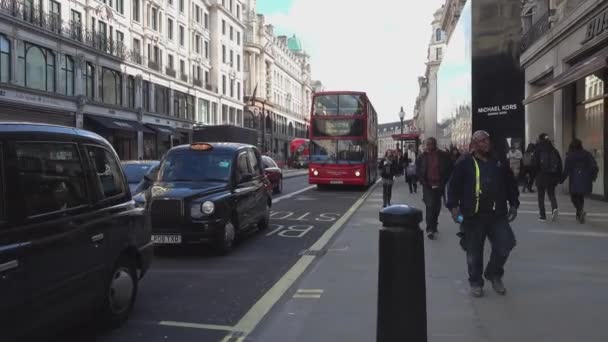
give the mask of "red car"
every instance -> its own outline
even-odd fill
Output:
[[[278,166],[276,162],[271,158],[267,156],[262,156],[262,160],[265,168],[265,173],[269,181],[269,190],[272,190],[273,193],[281,193],[283,189],[283,181],[282,170]]]

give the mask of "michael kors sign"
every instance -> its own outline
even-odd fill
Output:
[[[598,15],[592,18],[587,25],[586,34],[582,44],[584,44],[608,31],[608,9],[606,9]]]

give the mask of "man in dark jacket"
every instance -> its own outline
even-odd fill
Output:
[[[566,157],[564,172],[561,181],[562,184],[568,177],[570,179],[569,184],[569,190],[572,202],[576,210],[576,218],[579,223],[585,223],[584,199],[585,195],[591,193],[593,188],[593,183],[596,179],[599,171],[596,161],[592,154],[583,148],[582,141],[576,138],[570,143],[569,151]]]
[[[546,214],[544,201],[545,197],[545,191],[548,195],[551,203],[552,213],[552,220],[555,221],[558,219],[558,206],[555,193],[555,189],[562,177],[562,160],[558,151],[554,146],[546,133],[539,134],[539,139],[534,157],[534,166],[537,176],[536,180],[538,192],[539,221],[546,222]]]
[[[418,157],[417,166],[417,173],[419,180],[423,187],[423,198],[426,208],[426,226],[427,237],[433,241],[438,231],[438,218],[442,205],[442,194],[444,193],[446,184],[449,178],[451,170],[451,160],[449,154],[437,148],[437,142],[435,138],[431,137],[426,140],[426,151]]]
[[[481,297],[483,293],[484,280],[482,275],[491,282],[495,291],[500,294],[506,293],[502,279],[504,272],[504,266],[510,253],[516,243],[514,234],[509,224],[516,217],[519,204],[519,193],[516,181],[503,152],[500,159],[496,153],[491,153],[489,133],[482,131],[478,131],[473,134],[472,141],[472,153],[463,155],[456,164],[449,183],[447,206],[450,210],[454,221],[461,224],[461,244],[466,252],[471,294],[476,297]],[[492,248],[491,256],[484,272],[483,267],[483,252],[486,237],[490,240]]]

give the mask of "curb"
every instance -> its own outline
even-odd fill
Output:
[[[295,178],[296,177],[306,176],[308,173],[308,171],[303,171],[301,172],[295,172],[283,175],[283,179]]]

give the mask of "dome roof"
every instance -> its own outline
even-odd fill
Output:
[[[299,52],[302,51],[302,44],[300,40],[294,35],[288,39],[287,45],[290,50],[295,52]]]

